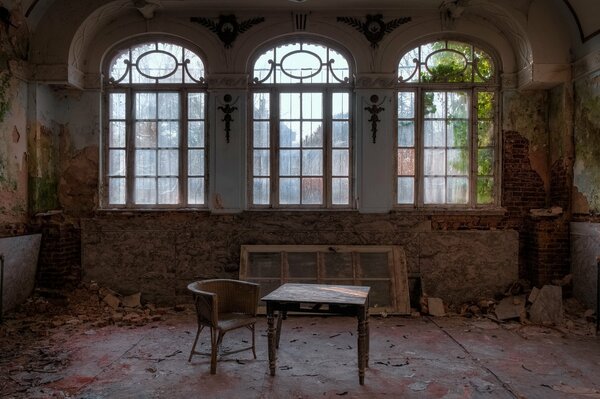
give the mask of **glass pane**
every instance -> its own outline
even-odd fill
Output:
[[[302,93],[302,119],[322,119],[322,93]]]
[[[300,204],[300,178],[280,178],[279,197],[279,204]]]
[[[155,119],[157,115],[156,114],[157,105],[156,102],[156,93],[136,93],[135,98],[136,105],[135,110],[135,119]]]
[[[349,93],[332,93],[332,119],[349,119]]]
[[[135,127],[135,147],[156,147],[157,143],[157,129],[156,122],[136,122]]]
[[[321,204],[323,196],[323,178],[302,178],[302,204]]]
[[[425,177],[424,180],[424,202],[427,204],[441,204],[445,202],[445,179],[442,177]]]
[[[201,79],[204,75],[204,65],[202,61],[196,54],[186,49],[184,51],[184,60],[190,61],[186,65],[185,83],[195,83],[191,78],[195,79],[197,81]]]
[[[447,152],[447,175],[467,175],[469,168],[469,154],[468,149],[464,148],[462,149],[449,149]]]
[[[494,104],[495,92],[477,92],[477,115],[479,119],[494,119]]]
[[[270,97],[269,93],[254,93],[254,98],[253,107],[254,105],[253,118],[256,119],[269,119],[270,111]]]
[[[424,149],[424,171],[425,175],[445,175],[445,151],[441,149],[437,149],[433,150],[429,149]]]
[[[493,189],[494,181],[493,177],[478,177],[477,182],[477,204],[488,204],[493,203]]]
[[[178,150],[158,150],[158,158],[159,162],[158,167],[158,175],[165,176],[179,176],[179,164],[178,160],[179,152]]]
[[[447,146],[452,147],[466,147],[468,144],[468,120],[452,120],[447,122]]]
[[[414,204],[414,178],[410,177],[399,177],[397,180],[397,198],[398,204]]]
[[[135,204],[156,204],[156,182],[154,178],[135,178]]]
[[[335,205],[349,205],[349,178],[332,178],[332,203]]]
[[[299,122],[280,122],[280,147],[300,147],[300,127],[301,123]]]
[[[302,122],[302,147],[323,147],[323,131],[321,122]]]
[[[399,120],[398,123],[398,146],[405,147],[414,147],[414,121],[409,121]]]
[[[192,122],[188,122],[188,134],[189,138],[188,145],[190,147],[204,147],[205,136],[204,131],[204,122],[200,121],[194,121]]]
[[[110,119],[126,119],[126,97],[125,93],[111,93],[109,96],[109,115]]]
[[[130,50],[126,49],[115,56],[111,62],[109,69],[109,77],[114,80],[118,80],[122,78],[128,70],[129,56],[129,51]],[[124,83],[128,83],[127,78],[124,78],[122,82]]]
[[[205,159],[204,155],[204,150],[188,150],[188,175],[202,176],[204,175]]]
[[[125,168],[126,160],[126,154],[125,150],[109,150],[109,176],[125,176],[126,174]]]
[[[424,120],[424,147],[445,147],[445,125],[444,121],[438,120]]]
[[[447,101],[448,99],[448,108],[447,117],[452,119],[453,118],[469,118],[468,105],[468,95],[464,92],[448,92]]]
[[[270,178],[253,178],[253,204],[260,205],[267,205],[271,202],[269,200],[270,192]]]
[[[447,202],[453,204],[464,204],[468,202],[468,178],[457,178],[453,177],[447,179]]]
[[[415,73],[417,68],[417,64],[419,57],[419,48],[417,47],[406,53],[402,58],[399,63],[398,72],[399,78],[403,81],[407,81],[414,82],[418,81],[419,77],[417,73]],[[417,62],[414,61],[417,60]]]
[[[188,93],[188,119],[204,119],[205,99],[205,93]]]
[[[425,118],[445,118],[446,114],[446,108],[445,92],[425,92],[424,96]]]
[[[415,174],[415,167],[414,169],[415,161],[415,150],[412,148],[399,148],[398,151],[398,169],[397,173],[400,175],[411,176]]]
[[[178,178],[158,178],[158,204],[178,204]]]
[[[333,64],[330,64],[332,74],[331,72],[329,79],[329,83],[336,83],[341,81],[345,81],[349,80],[349,69],[348,62],[342,55],[335,51],[329,48],[329,60],[333,60]]]
[[[302,153],[302,175],[307,176],[322,176],[323,172],[323,150],[304,150]]]
[[[343,121],[335,121],[331,123],[333,128],[332,137],[332,141],[333,147],[343,147],[345,148],[349,146],[349,122]]]
[[[253,146],[261,148],[269,148],[269,121],[259,122],[254,121],[253,126]]]
[[[493,150],[490,148],[478,149],[478,156],[477,165],[478,175],[482,176],[483,175],[493,175]]]
[[[125,199],[126,191],[125,186],[126,180],[123,178],[114,178],[110,177],[109,180],[109,204],[125,204]]]
[[[301,93],[280,93],[280,119],[300,119],[300,109]]]
[[[193,177],[195,178],[188,178],[188,204],[192,205],[193,204],[204,204],[204,189],[205,183],[204,178],[199,178]]]
[[[135,162],[135,176],[156,176],[156,151],[152,150],[136,150],[135,155],[136,155]]]
[[[494,75],[494,64],[492,58],[488,54],[481,50],[476,48],[475,51],[477,71],[476,77],[481,79],[475,79],[478,81],[482,80],[485,81],[492,79]]]
[[[180,114],[179,103],[179,93],[158,93],[158,119],[179,119]]]
[[[332,176],[349,176],[349,150],[332,150]]]
[[[398,92],[398,118],[409,119],[414,117],[414,92]]]
[[[279,169],[279,174],[283,176],[296,176],[300,175],[300,150],[280,150]]]
[[[270,154],[269,150],[253,150],[253,176],[270,176]]]
[[[179,122],[159,122],[158,127],[158,147],[173,147],[177,148],[179,145]]]
[[[126,135],[125,130],[125,122],[109,122],[109,147],[125,147],[125,139]]]
[[[287,253],[288,273],[289,277],[294,278],[310,278],[317,279],[317,253]]]
[[[268,62],[274,60],[274,50],[270,49],[265,53],[260,56],[257,60],[254,65],[253,72],[253,78],[258,81],[263,81],[272,69],[272,64]],[[271,74],[268,80],[265,81],[265,83],[273,83],[273,74]]]
[[[478,123],[478,146],[481,147],[494,146],[494,123],[491,121],[483,121],[479,120]]]

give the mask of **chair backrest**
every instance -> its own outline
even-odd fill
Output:
[[[198,282],[195,282],[188,285],[188,289],[192,292],[195,307],[199,325],[203,325],[207,326],[216,327],[218,323],[218,296],[214,293],[205,291],[200,288]]]
[[[253,316],[257,315],[260,286],[257,284],[238,280],[228,279],[212,279],[191,283],[188,287],[195,296],[196,309],[200,319],[200,313],[210,314],[205,309],[203,304],[209,301],[208,297],[203,294],[214,294],[210,303],[217,313],[217,318],[219,313],[235,313],[248,314]],[[203,295],[201,301],[196,297]],[[202,306],[199,309],[199,301]]]

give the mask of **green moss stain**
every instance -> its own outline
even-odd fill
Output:
[[[547,127],[548,113],[548,92],[539,90],[533,91],[508,91],[504,93],[503,100],[503,130],[508,131],[516,131],[528,139],[530,143],[530,148],[535,151],[546,148],[548,141]]]
[[[51,129],[40,126],[35,135],[28,140],[29,154],[29,176],[28,193],[30,210],[33,214],[59,208],[58,191],[58,167],[57,163],[58,157],[57,151],[56,136]]]

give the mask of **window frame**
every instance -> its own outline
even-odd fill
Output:
[[[329,83],[263,83],[255,79],[249,84],[248,93],[248,108],[247,187],[248,209],[253,210],[342,210],[355,209],[355,188],[354,110],[353,75],[352,58],[347,51],[332,44],[324,41],[311,38],[299,38],[295,37],[274,43],[270,43],[258,49],[249,61],[251,77],[254,76],[254,68],[257,61],[271,50],[285,45],[300,44],[316,45],[325,47],[334,51],[343,56],[348,64],[348,77],[343,82]],[[322,147],[323,151],[323,200],[321,204],[302,204],[302,196],[300,188],[300,204],[280,204],[280,181],[281,177],[279,168],[280,156],[280,95],[284,93],[321,93],[323,97],[322,109],[323,139]],[[333,121],[338,120],[331,116],[334,93],[343,93],[348,95],[348,154],[349,158],[348,173],[348,204],[333,204],[332,198],[333,172],[333,149],[338,148],[333,146]],[[254,97],[255,93],[267,93],[269,97],[269,155],[270,159],[269,172],[269,204],[254,204],[254,149],[263,147],[254,147]],[[271,74],[276,74],[276,65],[263,80],[267,80]],[[280,64],[285,56],[278,59]],[[298,149],[303,150],[302,144]],[[300,179],[305,176],[301,174]],[[300,120],[305,119],[300,116]]]
[[[100,209],[108,209],[148,210],[153,209],[208,209],[209,163],[208,89],[205,79],[206,71],[206,58],[196,47],[186,42],[172,38],[151,36],[123,42],[110,51],[103,62],[102,73],[103,81],[101,86],[102,122],[102,139],[100,199]],[[178,188],[178,203],[161,205],[157,190],[154,204],[135,203],[135,180],[136,176],[135,163],[135,99],[137,93],[177,93],[179,109],[178,116],[179,130],[177,146],[178,160],[177,176]],[[111,65],[116,56],[139,46],[155,45],[165,43],[179,46],[197,56],[202,63],[203,73],[199,79],[193,78],[187,70],[187,63],[177,63],[177,70],[181,69],[182,76],[192,81],[188,83],[129,83],[115,82],[109,78]],[[112,93],[125,93],[125,200],[124,204],[110,203],[110,169],[110,98]],[[189,150],[197,147],[188,146],[188,126],[190,121],[203,121],[203,144],[204,160],[203,170],[204,188],[202,203],[190,205],[188,194],[188,179],[198,177],[190,174],[188,160]],[[201,93],[203,97],[202,119],[190,118],[188,114],[188,106],[189,94]],[[160,148],[157,141],[155,148],[158,163],[158,152]],[[136,61],[141,59],[148,51],[143,51]],[[157,168],[154,178],[158,179],[160,175]],[[129,65],[127,70],[135,67]],[[156,123],[161,120],[157,116]]]
[[[450,42],[457,42],[472,46],[473,50],[483,50],[490,58],[494,67],[494,72],[488,82],[437,82],[405,81],[398,75],[398,82],[395,86],[394,129],[395,134],[394,143],[395,148],[393,182],[393,208],[397,210],[417,209],[422,210],[454,210],[458,211],[481,210],[492,210],[501,208],[501,192],[502,178],[501,174],[502,154],[500,119],[500,97],[501,93],[500,76],[500,63],[494,50],[468,39],[449,37],[445,37],[414,43],[399,54],[397,67],[399,69],[401,59],[410,52],[424,45],[441,41]],[[468,186],[468,199],[466,203],[425,203],[424,131],[425,113],[425,92],[466,92],[468,97],[468,141],[467,145],[469,149]],[[494,92],[493,116],[494,124],[493,131],[494,145],[490,147],[494,150],[494,159],[492,167],[494,182],[492,193],[493,197],[490,203],[477,204],[477,185],[478,175],[476,159],[478,150],[477,133],[477,125],[478,121],[477,104],[475,95],[480,92]],[[402,176],[399,172],[399,123],[401,119],[398,114],[399,108],[399,96],[401,92],[414,92],[414,145],[415,153],[413,199],[412,203],[399,203],[398,178]],[[420,68],[416,67],[415,73],[419,74]],[[452,176],[445,172],[445,177]]]

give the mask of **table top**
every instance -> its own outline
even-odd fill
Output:
[[[323,284],[302,284],[286,283],[262,298],[263,301],[310,303],[357,305],[365,305],[369,293],[370,287],[364,286],[335,285]]]

